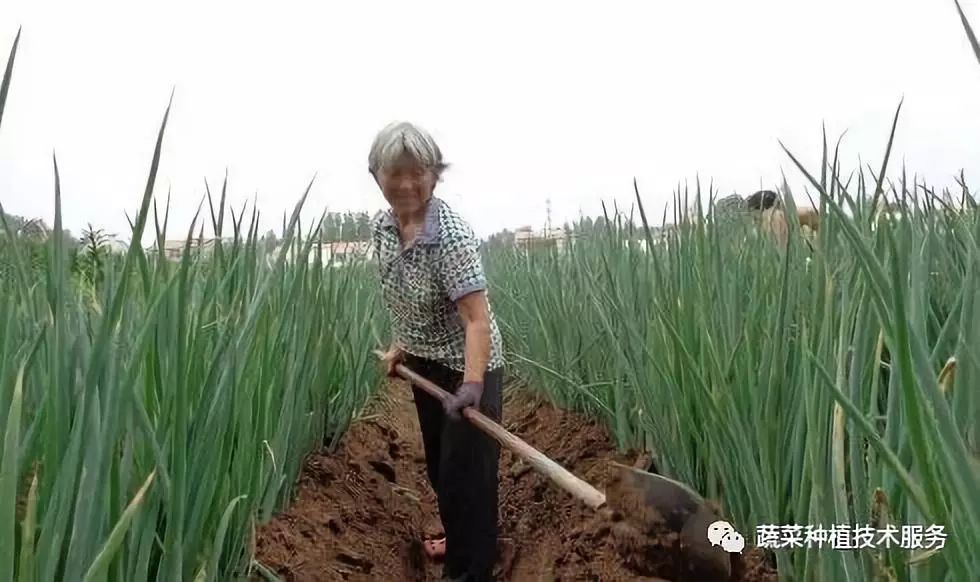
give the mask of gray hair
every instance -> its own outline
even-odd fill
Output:
[[[369,157],[369,172],[376,176],[380,170],[394,163],[407,153],[420,164],[433,170],[438,179],[448,166],[443,160],[441,151],[432,136],[424,129],[408,122],[393,122],[384,127],[376,136],[370,150]]]

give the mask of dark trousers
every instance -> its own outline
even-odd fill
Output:
[[[453,421],[446,416],[439,400],[413,385],[414,399],[420,424],[429,480],[437,496],[439,510],[446,537],[445,575],[455,578],[468,574],[466,580],[479,581],[492,580],[497,553],[498,519],[498,471],[500,446],[498,442],[465,419]],[[449,392],[454,393],[462,382],[463,374],[432,361],[409,355],[404,363],[407,367]],[[486,372],[480,412],[497,422],[501,422],[503,370],[498,369]]]

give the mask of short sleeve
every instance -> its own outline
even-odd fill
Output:
[[[452,301],[474,292],[487,289],[487,282],[483,267],[479,241],[470,227],[460,219],[454,217],[446,222],[446,228],[442,236],[439,266],[439,276],[443,287]]]

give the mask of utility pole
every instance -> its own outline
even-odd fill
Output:
[[[546,199],[546,207],[547,223],[546,221],[547,236],[550,236],[552,228],[552,216],[551,201],[550,197]]]

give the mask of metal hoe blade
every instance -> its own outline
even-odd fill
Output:
[[[708,538],[709,525],[722,520],[699,494],[681,482],[632,467],[614,463],[615,476],[606,490],[606,506],[612,511],[621,513],[628,521],[636,525],[647,534],[652,534],[657,527],[665,525],[672,531],[679,533],[681,548],[689,565],[696,570],[688,573],[702,580],[728,580],[731,575],[731,556],[722,547],[713,545]]]

